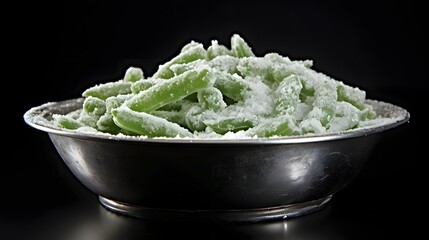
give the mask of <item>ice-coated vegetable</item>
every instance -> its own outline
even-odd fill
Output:
[[[74,130],[84,126],[83,124],[69,116],[64,115],[54,114],[52,117],[54,122],[56,125],[67,129]]]
[[[198,97],[198,101],[202,106],[204,109],[208,109],[216,111],[221,109],[226,108],[227,104],[224,102],[222,92],[216,88],[214,87],[210,87],[199,91],[197,97]]]
[[[313,133],[318,134],[338,132],[369,125],[365,123],[377,117],[376,113],[366,101],[366,93],[361,89],[349,86],[311,68],[313,64],[313,60],[294,60],[274,52],[268,53],[261,57],[256,56],[245,40],[236,33],[231,37],[230,48],[213,39],[207,49],[200,43],[193,41],[183,46],[179,54],[160,66],[152,76],[144,76],[142,68],[128,67],[122,80],[98,85],[83,91],[84,100],[82,108],[64,115],[55,114],[52,118],[54,124],[58,127],[74,130],[84,127],[111,134],[121,134],[151,137],[228,138],[265,138]]]
[[[93,116],[101,117],[106,111],[106,102],[100,99],[95,97],[89,96],[84,100],[83,107],[84,111]]]
[[[140,112],[150,112],[159,108],[169,103],[180,100],[198,91],[209,87],[213,85],[214,80],[208,68],[202,68],[200,69],[192,70],[167,81],[164,81],[148,89],[137,94],[125,102],[132,110]]]
[[[128,68],[126,72],[123,80],[126,82],[135,82],[139,80],[144,78],[144,74],[142,69],[141,68],[131,67],[129,68]]]
[[[199,59],[205,59],[207,55],[207,53],[202,44],[200,44],[194,43],[196,44],[191,44],[186,47],[183,48],[181,53],[168,62],[160,66],[158,70],[154,75],[153,78],[157,78],[168,79],[174,77],[174,72],[169,68],[174,64],[180,64],[192,62]]]
[[[250,57],[254,56],[254,55],[251,49],[248,45],[244,40],[244,39],[239,36],[238,34],[234,34],[231,39],[231,49],[234,56],[239,58]]]
[[[126,106],[122,106],[112,110],[113,119],[116,125],[124,129],[137,134],[144,135],[150,137],[174,137],[178,136],[183,137],[191,137],[192,135],[188,130],[182,127],[177,124],[170,122],[165,119],[158,117],[142,112],[136,112],[130,109]]]
[[[83,96],[86,97],[93,96],[91,97],[96,97],[102,100],[104,100],[108,98],[108,97],[115,96],[121,94],[127,94],[131,93],[131,88],[132,82],[119,81],[117,82],[111,82],[103,84],[98,85],[88,89],[87,90],[83,92]]]

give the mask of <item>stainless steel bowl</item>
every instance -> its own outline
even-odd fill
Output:
[[[409,114],[406,110],[388,103],[368,100],[379,115],[395,118],[390,122],[335,134],[259,139],[224,140],[202,139],[149,139],[63,130],[52,126],[49,121],[53,113],[67,113],[82,107],[82,99],[74,99],[55,103],[50,103],[30,109],[24,116],[25,121],[32,127],[47,132],[62,158],[73,173],[86,187],[99,196],[99,200],[106,208],[123,214],[145,218],[168,219],[180,219],[222,221],[256,221],[297,216],[317,210],[329,201],[332,195],[350,183],[364,165],[382,132],[408,122]]]

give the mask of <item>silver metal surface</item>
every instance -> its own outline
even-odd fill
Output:
[[[182,210],[160,209],[147,208],[111,200],[103,197],[98,197],[101,204],[109,210],[126,215],[140,218],[162,220],[167,219],[171,221],[181,221],[185,220],[194,221],[226,222],[237,221],[247,222],[252,221],[260,221],[296,217],[316,211],[324,207],[328,203],[332,196],[330,195],[319,199],[306,202],[293,204],[282,206],[265,208],[238,210]]]
[[[28,111],[23,117],[29,125],[49,133],[50,138],[64,161],[73,173],[86,187],[99,196],[103,205],[112,210],[134,216],[146,217],[155,216],[154,211],[159,210],[160,216],[169,213],[188,213],[203,212],[212,219],[223,219],[227,221],[254,221],[277,218],[281,215],[288,216],[287,209],[293,209],[291,216],[306,213],[312,208],[316,209],[328,201],[331,195],[343,188],[356,176],[365,163],[380,135],[379,133],[407,122],[410,116],[407,111],[391,104],[374,101],[368,101],[380,115],[396,117],[397,121],[386,124],[334,134],[264,139],[223,140],[201,139],[148,139],[62,130],[49,125],[52,113],[66,113],[81,107],[82,99],[75,99],[61,102],[46,104]],[[277,209],[272,213],[266,209]]]

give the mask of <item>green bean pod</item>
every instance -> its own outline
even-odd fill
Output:
[[[338,97],[338,104],[345,102],[350,104],[361,111],[359,112],[360,120],[360,121],[364,121],[370,119],[374,119],[377,115],[372,106],[368,104],[365,103],[365,97],[366,93],[363,91],[357,88],[353,88],[349,86],[344,85],[343,87],[341,82],[340,87],[339,85],[337,89]],[[362,96],[363,94],[363,98],[362,100]]]
[[[157,110],[162,111],[180,111],[182,108],[183,104],[187,103],[189,101],[185,99],[183,99],[181,100],[169,103],[157,109]]]
[[[214,59],[216,57],[226,55],[232,55],[231,51],[223,45],[220,45],[217,40],[212,40],[211,42],[211,46],[208,47],[207,52],[207,58],[210,60]]]
[[[84,101],[83,105],[83,109],[90,115],[99,117],[103,115],[106,111],[106,102],[100,99],[95,97],[89,96]]]
[[[213,85],[214,79],[208,68],[200,69],[189,71],[168,81],[164,81],[148,89],[137,94],[127,101],[125,102],[132,110],[140,112],[151,112],[165,105],[182,99],[189,95],[198,91],[209,87]]]
[[[176,64],[171,65],[170,68],[173,72],[175,76],[181,75],[182,74],[186,72],[194,69],[198,66],[204,64],[209,64],[203,59],[197,59],[199,60],[192,61],[192,62]]]
[[[52,117],[56,126],[62,127],[66,129],[73,130],[77,129],[84,126],[83,124],[73,118],[69,116],[56,114],[53,114]]]
[[[321,112],[313,115],[311,111],[308,115],[317,118],[321,122],[323,126],[326,126],[330,120],[331,120],[335,113],[335,106],[337,101],[337,97],[336,84],[334,81],[325,80],[325,81],[316,87],[315,92],[315,97],[313,105],[316,109],[321,109]]]
[[[304,102],[305,101],[310,97],[313,97],[315,92],[315,90],[311,88],[307,85],[305,80],[301,78],[301,82],[302,88],[299,96],[300,100]]]
[[[150,79],[141,79],[135,82],[131,85],[131,90],[133,94],[136,94],[140,92],[148,89],[157,83],[157,81]]]
[[[248,76],[257,76],[261,77],[261,78],[269,81],[272,82],[274,81],[273,76],[272,63],[262,58],[252,57],[247,57],[249,58],[244,58],[240,59],[237,68],[240,73],[240,75],[245,77]]]
[[[132,98],[133,95],[132,94],[129,94],[125,95],[119,95],[110,97],[106,99],[106,112],[110,114],[110,113],[112,109],[120,107],[125,101],[131,98]]]
[[[198,97],[198,101],[204,109],[209,109],[214,111],[218,111],[224,108],[227,106],[223,99],[223,96],[221,91],[214,87],[210,87],[199,91],[197,97]]]
[[[301,81],[300,81],[299,77],[295,75],[291,75],[282,81],[274,92],[275,111],[279,114],[288,114],[289,116],[293,116],[295,112],[297,106],[300,101],[300,94],[302,87]]]
[[[151,114],[158,117],[163,118],[171,122],[179,124],[181,126],[187,127],[187,125],[185,119],[185,115],[183,112],[179,111],[170,111],[160,110],[156,110],[152,112],[151,113]]]
[[[363,110],[366,108],[364,103],[366,95],[366,93],[360,89],[351,87],[343,84],[343,83],[337,85],[338,102],[339,101],[344,101],[349,103],[361,110]]]
[[[253,123],[250,121],[244,118],[236,117],[228,117],[230,118],[225,118],[217,120],[207,120],[203,122],[215,132],[220,134],[224,134],[228,132],[237,132],[241,130],[246,130],[252,127],[253,127]]]
[[[360,120],[361,116],[361,114],[365,114],[366,113],[361,111],[353,105],[347,102],[338,102],[336,106],[335,116],[333,118],[328,124],[327,127],[327,131],[330,132],[337,132],[346,130],[351,129],[357,126]]]
[[[116,125],[126,130],[131,132],[149,137],[192,137],[192,133],[175,123],[170,122],[165,119],[158,117],[142,112],[135,112],[124,105],[112,110],[113,119]]]
[[[205,59],[207,54],[206,50],[203,48],[202,44],[199,44],[191,46],[185,50],[168,62],[160,66],[158,70],[153,76],[153,78],[156,78],[169,79],[174,77],[174,72],[169,68],[174,64],[180,64],[192,62],[199,59]]]
[[[185,118],[186,126],[192,131],[203,131],[206,127],[205,123],[204,123],[202,118],[204,110],[200,105],[201,104],[193,103],[189,108],[186,113]]]
[[[106,132],[113,134],[118,134],[120,131],[121,133],[121,128],[117,126],[114,122],[113,117],[111,114],[105,113],[107,114],[105,114],[99,118],[96,124],[99,131]]]
[[[97,122],[99,118],[99,116],[91,114],[85,111],[82,111],[78,119],[76,120],[78,121],[84,125],[93,128],[97,129]]]
[[[91,97],[96,97],[102,100],[106,100],[108,97],[115,96],[121,94],[127,94],[131,93],[131,87],[132,83],[130,82],[119,81],[117,82],[111,82],[103,84],[98,85],[90,88],[83,92],[83,96],[86,97],[93,96]]]
[[[189,51],[189,49],[196,47],[198,47],[202,44],[200,43],[199,43],[193,40],[190,40],[192,41],[188,43],[182,47],[181,52],[182,53]]]
[[[244,100],[247,92],[251,90],[249,83],[248,83],[238,75],[237,74],[233,74],[233,75],[223,72],[216,71],[215,76],[216,80],[214,84],[214,86],[222,92],[222,94],[234,100],[235,101],[240,101]]]
[[[209,66],[219,71],[226,72],[230,74],[238,74],[239,72],[237,69],[239,62],[243,59],[239,59],[235,57],[228,55],[220,55],[222,56],[218,56],[211,60],[207,62]]]
[[[139,80],[144,78],[144,74],[142,69],[141,68],[131,67],[129,68],[128,68],[126,72],[123,80],[126,82],[135,82]]]
[[[239,36],[238,34],[234,34],[231,39],[231,50],[234,56],[240,58],[248,57],[252,57],[255,56],[251,49],[248,45],[244,40],[244,39]]]
[[[265,137],[282,136],[289,136],[294,134],[297,132],[293,129],[295,125],[289,116],[285,115],[282,115],[277,117],[269,119],[259,124],[253,128],[248,130],[248,135],[252,137],[254,136],[267,138]]]

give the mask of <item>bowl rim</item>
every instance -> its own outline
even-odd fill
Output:
[[[76,103],[76,102],[83,101],[83,97],[55,102],[49,102],[32,108],[25,112],[23,117],[26,124],[36,129],[53,134],[82,139],[101,141],[133,142],[152,143],[190,144],[243,144],[250,145],[255,144],[259,145],[272,144],[290,144],[307,143],[329,141],[368,136],[374,134],[382,132],[396,127],[410,121],[410,113],[405,109],[387,102],[367,99],[365,102],[373,106],[376,105],[380,108],[392,109],[397,115],[393,121],[383,124],[378,124],[339,132],[333,133],[311,134],[296,136],[286,136],[263,138],[240,138],[234,139],[212,138],[152,138],[141,136],[114,135],[107,133],[78,131],[58,128],[52,125],[44,124],[39,121],[35,121],[35,117],[41,115],[54,106],[58,106]],[[52,113],[50,110],[48,113]]]

